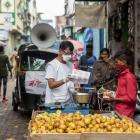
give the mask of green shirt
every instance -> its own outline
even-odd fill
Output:
[[[8,56],[2,53],[0,53],[0,76],[8,76],[8,69],[11,73],[11,66],[9,61]]]

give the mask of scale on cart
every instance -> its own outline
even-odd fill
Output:
[[[101,93],[96,91],[94,88],[87,87],[88,82],[90,74],[91,73],[79,70],[74,70],[71,75],[68,76],[72,79],[73,79],[73,82],[78,83],[83,85],[83,87],[68,87],[69,92],[71,97],[70,96],[70,101],[69,101],[66,103],[57,103],[46,105],[45,108],[48,112],[56,112],[56,110],[60,110],[65,113],[74,113],[78,111],[82,114],[89,114],[94,113],[94,110],[103,110],[102,107],[102,103],[103,103],[101,99]]]
[[[94,89],[96,88],[92,88],[84,87],[86,88],[81,88],[76,90],[75,93],[71,94],[73,95],[73,98],[77,108],[77,110],[81,110],[88,109],[89,113],[109,113],[113,111],[113,107],[112,103],[108,102],[107,103],[105,99],[104,101],[103,94],[103,93],[107,90],[102,87],[97,91],[97,90]]]
[[[91,88],[83,87],[85,88],[81,88],[71,91],[71,98],[70,102],[66,103],[63,103],[57,102],[53,104],[45,105],[45,107],[43,107],[43,111],[44,109],[48,112],[53,113],[57,111],[57,110],[61,110],[64,113],[74,113],[78,111],[79,112],[84,115],[96,113],[110,113],[112,111],[111,106],[109,103],[104,104],[103,99],[103,97],[102,90],[97,91],[93,88]]]
[[[46,111],[51,113],[53,112],[57,112],[55,111],[60,110],[64,113],[74,113],[78,111],[79,112],[84,115],[86,115],[90,113],[90,99],[92,95],[93,88],[79,88],[81,89],[76,89],[76,90],[70,93],[71,94],[71,98],[70,102],[66,103],[58,103],[46,105],[45,108]]]

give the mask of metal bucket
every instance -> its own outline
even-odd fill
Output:
[[[75,92],[77,93],[73,94],[75,102],[79,104],[88,104],[90,100],[91,94],[89,93]]]

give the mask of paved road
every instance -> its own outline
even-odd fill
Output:
[[[16,112],[12,111],[11,98],[12,98],[11,94],[12,96],[12,92],[14,85],[14,84],[13,80],[9,80],[8,85],[8,93],[7,91],[8,97],[8,102],[6,103],[2,103],[1,100],[2,100],[0,96],[0,140],[26,140],[27,138],[27,133],[28,123],[30,119],[30,117],[20,112]]]

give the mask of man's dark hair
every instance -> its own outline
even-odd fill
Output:
[[[89,57],[93,56],[93,48],[92,44],[88,44],[86,47],[86,56]]]
[[[105,48],[103,48],[100,52],[101,55],[104,51],[105,52],[110,56],[110,54],[109,49]]]
[[[0,46],[0,53],[4,52],[4,47],[2,46]]]
[[[62,41],[59,48],[60,50],[64,50],[68,48],[69,48],[72,53],[74,49],[74,48],[73,44],[69,41]]]
[[[131,50],[127,49],[123,50],[117,53],[116,54],[114,57],[114,59],[117,59],[122,61],[126,61],[127,65],[131,65],[131,67],[134,63],[134,54]]]
[[[74,36],[70,35],[67,37],[72,39],[73,37]]]

